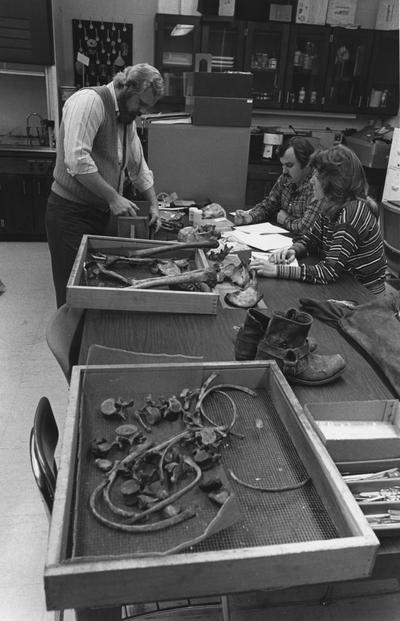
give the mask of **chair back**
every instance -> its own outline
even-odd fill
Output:
[[[46,339],[49,347],[60,366],[69,384],[73,367],[78,362],[83,326],[83,317],[84,309],[74,308],[68,306],[64,304],[54,313],[49,322],[46,329]]]
[[[51,515],[53,506],[57,475],[57,466],[55,460],[55,452],[59,436],[57,424],[49,401],[46,397],[42,397],[39,401],[35,414],[33,425],[30,435],[30,457],[32,469],[35,479],[45,504],[48,515]]]

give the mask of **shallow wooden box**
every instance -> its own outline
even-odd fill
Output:
[[[143,602],[235,593],[261,589],[279,589],[294,586],[367,577],[372,570],[378,545],[377,539],[275,361],[219,362],[152,365],[75,366],[73,370],[48,547],[44,578],[48,610],[107,606],[122,602]],[[281,479],[296,476],[309,481],[294,490],[271,493],[251,490],[231,480],[244,517],[233,525],[183,553],[135,558],[129,553],[96,556],[90,555],[73,558],[71,540],[76,534],[74,520],[74,497],[77,473],[82,474],[77,454],[80,425],[85,422],[84,402],[94,392],[96,400],[110,396],[110,388],[126,399],[128,386],[141,392],[178,393],[185,387],[198,388],[213,371],[218,372],[217,382],[246,386],[257,392],[253,407],[238,406],[237,432],[242,432],[242,438],[231,436],[227,450],[223,450],[223,466],[240,474],[240,467],[253,468],[250,473],[258,485],[272,476],[279,487],[283,486]]]
[[[313,403],[304,404],[305,409],[315,422],[317,430],[329,453],[335,462],[341,464],[349,462],[366,462],[399,459],[400,453],[400,405],[398,400],[390,400],[353,401],[345,402]]]
[[[81,308],[90,308],[114,310],[128,310],[146,312],[212,314],[216,314],[219,297],[218,293],[206,292],[175,291],[166,289],[136,289],[113,287],[95,287],[82,284],[84,271],[84,265],[89,252],[103,251],[112,254],[125,254],[131,250],[170,245],[175,242],[113,237],[84,235],[82,239],[68,283],[66,299],[69,306]],[[201,249],[174,251],[171,255],[167,252],[162,254],[162,258],[176,257],[193,259],[197,269],[208,268],[209,264],[204,253]]]

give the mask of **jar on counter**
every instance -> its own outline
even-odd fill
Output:
[[[270,57],[268,63],[268,68],[273,70],[277,69],[278,63],[277,58],[273,57]]]
[[[299,91],[298,96],[298,103],[302,104],[305,102],[306,92],[304,86],[302,86]]]

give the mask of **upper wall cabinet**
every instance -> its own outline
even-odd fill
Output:
[[[195,54],[200,51],[201,35],[201,26],[199,17],[168,14],[156,14],[155,19],[155,64],[163,76],[165,83],[165,93],[164,100],[174,103],[180,100],[184,95],[184,72],[194,71],[195,64]]]
[[[194,55],[200,51],[211,56],[211,71],[251,71],[253,75],[253,107],[264,109],[284,109],[288,110],[392,116],[397,114],[399,105],[399,31],[383,31],[285,23],[269,21],[247,21],[213,16],[191,17],[172,15],[156,15],[156,66],[165,74],[167,85],[167,93],[171,96],[171,81],[177,76],[179,87],[173,93],[184,97],[183,78],[185,71],[193,71]],[[171,36],[172,25],[177,23],[182,25],[194,23],[193,30],[181,37]]]
[[[0,21],[0,61],[36,65],[54,65],[53,33],[51,5],[51,0],[1,0]]]
[[[281,108],[283,94],[285,70],[287,62],[287,50],[289,34],[289,24],[249,22],[246,32],[247,36],[247,42],[245,50],[244,70],[253,72],[253,107],[258,108],[268,107],[273,108]]]

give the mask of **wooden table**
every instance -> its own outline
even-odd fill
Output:
[[[221,308],[216,315],[193,315],[179,314],[169,315],[158,313],[147,314],[121,311],[87,310],[85,320],[79,364],[86,364],[90,345],[95,344],[139,352],[178,354],[201,356],[207,361],[234,361],[234,347],[237,331],[244,321],[246,311],[239,309]],[[302,405],[307,402],[366,400],[397,398],[387,381],[373,364],[367,360],[361,352],[349,342],[334,328],[315,319],[310,333],[318,342],[318,352],[322,354],[340,353],[348,364],[341,378],[331,384],[315,387],[292,385],[293,390]],[[363,304],[375,297],[348,277],[339,282],[328,286],[320,286],[282,280],[268,279],[260,280],[266,306],[271,313],[276,310],[287,310],[292,307],[300,308],[299,298],[306,297],[322,300],[331,299],[351,299]],[[400,538],[382,538],[373,573],[373,578],[400,577]]]

